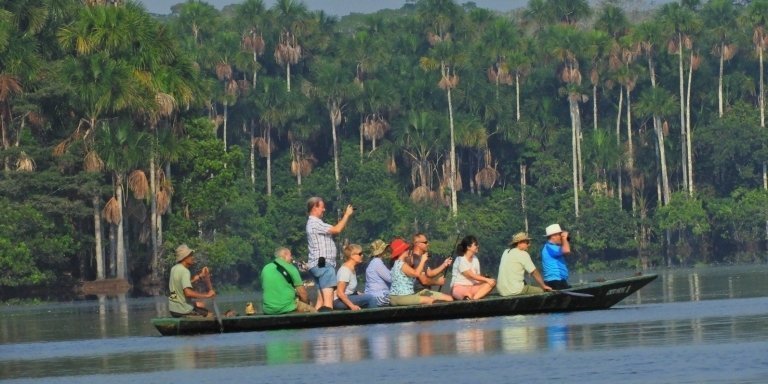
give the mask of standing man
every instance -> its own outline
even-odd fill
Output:
[[[194,301],[191,299],[202,299],[213,298],[216,294],[210,284],[210,273],[208,267],[203,267],[200,273],[191,278],[189,268],[193,266],[196,262],[194,255],[194,250],[189,248],[186,244],[181,244],[175,251],[177,264],[171,269],[169,281],[169,311],[173,317],[212,317],[202,301]],[[198,293],[192,287],[192,283],[196,282],[204,279],[208,288],[208,293]]]
[[[510,248],[505,251],[501,258],[497,283],[497,288],[501,296],[522,295],[540,293],[544,291],[552,291],[551,287],[544,283],[541,275],[534,265],[528,252],[531,238],[524,232],[519,232],[513,236],[509,244]],[[541,288],[530,285],[526,285],[524,278],[525,272],[528,272],[535,280]]]
[[[337,281],[335,270],[338,251],[332,237],[342,232],[354,210],[352,206],[348,205],[341,220],[334,226],[321,221],[326,209],[323,199],[319,197],[310,197],[307,202],[308,220],[306,226],[309,253],[308,262],[309,272],[313,276],[318,290],[317,301],[315,308],[319,311],[327,311],[332,310],[333,300],[333,294]]]
[[[571,251],[568,237],[569,233],[562,230],[559,224],[553,224],[546,227],[546,231],[547,241],[541,251],[544,280],[545,284],[556,290],[571,288],[567,281],[569,274],[565,259],[565,256],[570,254]]]
[[[262,307],[263,313],[268,315],[289,313],[292,312],[316,312],[315,308],[309,305],[309,301],[307,291],[300,276],[298,269],[292,263],[293,259],[290,249],[283,247],[278,247],[274,254],[274,260],[263,267],[260,277],[263,293],[263,302]]]
[[[415,291],[419,291],[423,289],[430,289],[434,285],[442,286],[445,285],[445,278],[442,274],[447,267],[451,265],[453,260],[451,257],[447,257],[437,268],[431,268],[427,265],[425,265],[425,270],[422,271],[418,279],[414,284]],[[426,254],[429,258],[429,241],[426,235],[422,233],[417,233],[412,238],[413,245],[412,247],[413,265],[419,265],[422,256]]]

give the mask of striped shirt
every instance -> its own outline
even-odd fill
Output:
[[[329,230],[332,226],[324,222],[316,216],[309,216],[306,226],[309,253],[308,258],[308,267],[312,268],[317,266],[319,257],[324,257],[326,260],[326,266],[332,266],[335,270],[336,262],[337,249]]]

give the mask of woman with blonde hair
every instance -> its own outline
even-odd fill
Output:
[[[377,306],[377,302],[375,297],[371,295],[361,293],[356,290],[358,283],[355,267],[363,261],[362,247],[357,244],[349,244],[342,249],[345,257],[344,262],[337,272],[337,286],[334,294],[333,309],[348,310],[359,310],[362,308],[373,308]]]

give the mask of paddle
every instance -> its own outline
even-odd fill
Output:
[[[220,330],[223,334],[223,328],[224,330],[222,318],[217,304],[215,298],[211,298],[212,305],[214,310],[215,319],[217,320]],[[204,281],[206,285],[209,292],[213,290],[211,281],[210,272],[206,272],[204,277]],[[203,269],[207,271],[207,266]]]

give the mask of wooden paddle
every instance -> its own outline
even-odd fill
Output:
[[[224,329],[223,325],[223,321],[217,304],[215,298],[211,298],[212,305],[214,310],[215,319],[217,320],[221,332],[222,334]],[[204,281],[206,285],[209,292],[213,290],[211,281],[210,272],[207,272],[204,277]],[[203,268],[207,271],[207,266]]]

